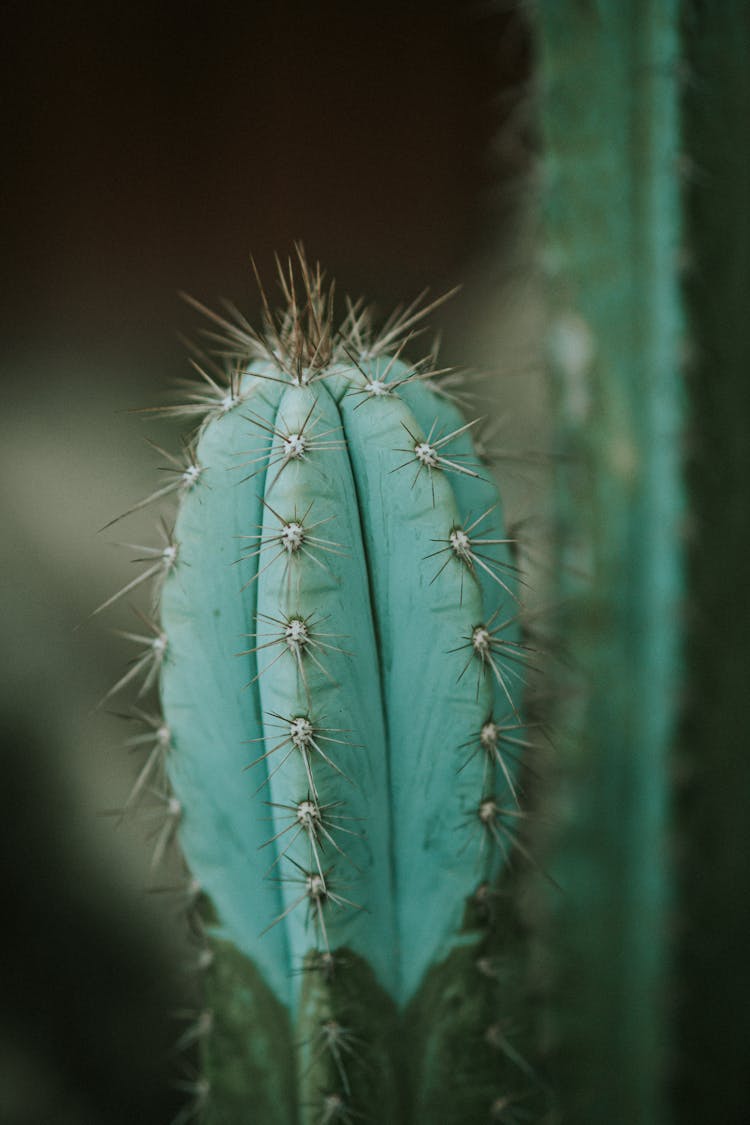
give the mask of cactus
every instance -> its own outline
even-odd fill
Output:
[[[541,0],[535,11],[544,160],[544,250],[558,447],[570,456],[558,479],[558,590],[568,601],[565,636],[575,666],[585,672],[558,706],[557,770],[548,777],[547,814],[553,822],[547,860],[566,893],[549,901],[540,939],[551,984],[547,1000],[548,1065],[562,1118],[582,1125],[746,1120],[750,1006],[745,968],[750,924],[745,828],[748,784],[747,628],[746,499],[750,452],[747,440],[750,258],[747,229],[750,8],[741,2]],[[592,581],[583,584],[568,563],[587,569]]]
[[[672,880],[668,862],[670,753],[678,697],[681,637],[683,483],[680,464],[683,403],[681,374],[683,321],[680,291],[679,72],[678,4],[649,0],[629,4],[541,1],[538,12],[545,173],[544,194],[545,266],[550,315],[550,362],[555,377],[557,446],[567,457],[557,485],[558,546],[557,589],[566,606],[564,634],[577,676],[565,683],[557,713],[559,755],[547,802],[553,827],[549,864],[566,893],[548,898],[545,943],[554,981],[548,1015],[551,1077],[566,1119],[579,1123],[662,1122],[666,1111],[667,985],[670,968],[667,922],[672,904]]]
[[[517,1120],[516,1103],[534,1095],[534,1076],[511,1027],[512,950],[520,932],[510,903],[513,852],[525,853],[518,760],[526,743],[521,697],[529,653],[522,634],[512,538],[504,528],[500,495],[456,405],[456,376],[436,368],[434,351],[415,363],[403,358],[430,309],[412,304],[374,333],[367,309],[350,303],[343,324],[333,327],[333,291],[299,251],[296,266],[279,271],[286,307],[275,314],[264,296],[264,328],[257,333],[239,316],[210,316],[230,371],[197,364],[201,383],[178,413],[199,418],[199,434],[155,498],[174,490],[181,498],[174,531],[148,558],[147,575],[158,577],[158,615],[132,637],[140,651],[116,690],[142,676],[142,692],[159,679],[163,719],[149,716],[151,748],[136,787],[157,783],[167,796],[162,846],[177,827],[204,938],[205,1008],[186,1037],[200,1043],[201,1067],[186,1116],[203,1110],[207,1121],[279,1124],[358,1121],[462,1123]]]

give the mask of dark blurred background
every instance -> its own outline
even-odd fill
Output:
[[[96,705],[125,669],[133,649],[111,629],[140,627],[126,604],[90,621],[90,612],[133,575],[130,553],[112,543],[153,544],[154,514],[138,515],[98,537],[97,528],[154,488],[161,459],[142,442],[145,436],[175,449],[178,427],[127,413],[169,399],[170,386],[188,371],[181,333],[194,333],[197,318],[176,296],[182,289],[213,305],[223,294],[255,320],[259,304],[248,264],[251,252],[272,289],[273,252],[288,253],[295,238],[337,278],[340,292],[364,293],[385,312],[428,286],[435,295],[459,283],[463,292],[435,316],[447,360],[482,367],[497,415],[512,401],[515,442],[537,441],[545,410],[535,366],[536,306],[527,227],[532,192],[531,39],[519,16],[500,4],[251,2],[242,5],[42,3],[5,1],[0,39],[3,134],[2,213],[0,487],[3,501],[0,600],[5,640],[1,682],[3,868],[8,908],[0,956],[0,1120],[9,1125],[169,1121],[182,1097],[168,1085],[178,1067],[170,1048],[179,1037],[191,990],[181,969],[181,898],[169,891],[176,873],[149,869],[154,823],[118,819],[139,762],[119,746],[131,731],[114,712],[127,710],[127,700]]]

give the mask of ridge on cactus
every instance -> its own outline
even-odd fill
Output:
[[[495,483],[472,443],[477,421],[461,417],[457,375],[437,368],[434,350],[414,363],[407,359],[431,307],[416,303],[398,312],[376,333],[367,307],[350,301],[342,324],[334,321],[333,288],[298,248],[296,261],[278,269],[285,307],[275,313],[263,291],[264,327],[257,332],[238,314],[207,314],[224,366],[209,359],[195,365],[201,379],[185,404],[167,411],[198,419],[199,429],[182,460],[171,457],[169,482],[131,510],[176,493],[180,505],[172,535],[144,556],[158,585],[158,615],[131,638],[141,651],[113,692],[142,677],[142,693],[158,680],[163,718],[140,712],[150,753],[135,786],[160,783],[166,804],[165,842],[177,828],[204,939],[205,1011],[189,1040],[200,1043],[201,1075],[190,1083],[195,1100],[184,1112],[218,1123],[423,1122],[515,1121],[535,1077],[515,1041],[507,1007],[514,983],[506,950],[516,935],[502,885],[523,824],[517,762],[527,742],[521,703],[528,652],[521,636],[514,556]]]

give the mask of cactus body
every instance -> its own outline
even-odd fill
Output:
[[[683,495],[680,456],[683,416],[681,357],[683,324],[678,271],[682,230],[679,192],[678,5],[674,2],[545,2],[538,9],[543,131],[547,177],[544,215],[547,291],[552,319],[549,350],[556,391],[557,445],[566,456],[557,485],[558,561],[555,586],[567,606],[564,638],[578,676],[566,679],[555,719],[562,734],[547,818],[556,824],[551,868],[566,893],[549,897],[547,947],[556,972],[551,1024],[554,1048],[550,1071],[565,1114],[577,1122],[663,1122],[665,1110],[666,983],[668,970],[669,864],[669,752],[679,692]]]
[[[302,309],[287,278],[288,307],[278,320],[267,311],[264,336],[221,322],[239,359],[228,390],[207,408],[174,530],[175,560],[164,575],[158,633],[162,705],[170,736],[167,770],[184,857],[213,911],[206,927],[212,940],[200,1095],[209,1120],[269,1122],[386,1121],[484,1121],[504,1095],[505,1037],[498,1050],[489,1032],[500,1003],[496,975],[485,970],[501,938],[495,912],[482,906],[515,843],[521,817],[514,780],[524,661],[508,543],[497,489],[472,447],[471,431],[424,362],[411,366],[399,357],[415,317],[408,313],[377,338],[353,312],[340,335],[332,334],[329,295],[301,259],[306,298]]]

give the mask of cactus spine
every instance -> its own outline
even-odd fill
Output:
[[[332,291],[299,253],[296,267],[280,273],[287,307],[275,315],[266,302],[264,331],[211,314],[233,365],[225,385],[208,372],[185,411],[202,419],[194,452],[174,480],[181,497],[169,558],[160,575],[160,611],[136,665],[150,681],[157,667],[169,745],[165,758],[172,814],[196,891],[200,887],[211,945],[201,1037],[203,1073],[193,1090],[209,1121],[288,1124],[360,1120],[451,1123],[513,1119],[515,1099],[529,1083],[530,1068],[511,1041],[497,959],[508,936],[496,880],[507,867],[522,825],[516,762],[523,743],[521,700],[527,650],[521,638],[511,548],[496,487],[472,446],[473,423],[462,419],[430,355],[413,364],[402,357],[427,310],[410,307],[375,334],[363,308],[352,304],[342,327],[333,329]]]

